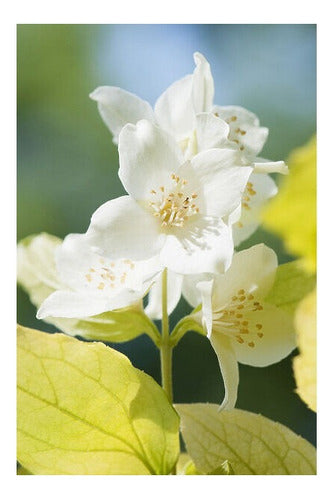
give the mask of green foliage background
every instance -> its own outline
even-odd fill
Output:
[[[30,234],[44,231],[62,238],[68,233],[86,231],[92,213],[102,203],[124,193],[123,188],[117,176],[118,156],[110,135],[88,95],[95,87],[106,84],[120,86],[139,95],[152,103],[169,84],[193,70],[192,52],[201,50],[211,63],[216,86],[216,102],[220,104],[240,104],[255,112],[270,130],[270,136],[262,156],[277,160],[286,158],[290,151],[306,142],[315,131],[315,25],[18,25],[18,240]],[[315,443],[315,416],[296,395],[290,357],[280,363],[261,369],[240,365],[240,383],[237,407],[264,415],[285,425]],[[175,401],[179,403],[200,402],[220,403],[223,397],[223,385],[215,355],[206,338],[190,332],[181,341],[174,352],[174,383]],[[135,365],[160,381],[158,352],[149,339],[144,336],[128,343],[113,345],[128,356]],[[34,309],[25,293],[18,290],[18,320],[22,325],[54,332],[52,327],[36,320]],[[241,248],[263,241],[278,253],[280,264],[294,258],[286,253],[281,241],[261,229]],[[182,301],[172,316],[172,324],[191,309]]]

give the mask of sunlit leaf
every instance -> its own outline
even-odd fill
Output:
[[[26,328],[18,327],[18,396],[17,400],[18,412],[17,420],[18,430],[18,461],[33,474],[106,474],[168,474],[175,464],[179,453],[179,419],[160,386],[149,376],[132,366],[127,357],[101,343],[86,343],[61,334],[48,334]]]
[[[46,233],[27,237],[18,243],[18,263],[17,267],[18,281],[22,288],[27,292],[32,303],[38,308],[45,299],[53,292],[63,287],[57,275],[54,256],[56,248],[62,243],[61,239]],[[66,333],[73,336],[80,336],[92,340],[102,340],[108,342],[123,342],[128,341],[144,333],[148,333],[155,342],[157,338],[155,330],[140,306],[104,313],[96,316],[81,319],[53,318],[49,317],[44,320]]]
[[[19,464],[17,467],[17,475],[31,475],[31,473],[26,469]]]
[[[219,405],[198,403],[200,404],[186,404],[176,405],[177,410],[181,417],[181,432],[186,445],[187,451],[199,471],[207,474],[221,466],[227,459],[235,475],[304,475],[315,474],[316,470],[315,459],[315,449],[310,443],[287,428],[262,416],[245,411],[236,409],[229,411],[218,412]]]
[[[177,465],[177,475],[203,475],[203,473],[198,471],[190,457],[187,453],[181,453]],[[230,463],[227,459],[222,464],[206,475],[234,475],[234,472]]]
[[[297,385],[297,392],[299,395],[313,411],[316,411],[316,291],[314,290],[301,302],[296,311],[295,320],[297,335],[297,340],[300,352],[298,356],[294,358],[293,363],[294,372]]]
[[[294,261],[278,266],[274,285],[266,298],[266,302],[271,303],[285,310],[290,313],[293,313],[301,300],[314,288],[316,280],[315,276],[305,272],[304,268],[300,261]]]
[[[276,233],[283,238],[288,251],[297,256],[302,257],[306,269],[310,272],[314,272],[316,268],[316,139],[314,136],[306,145],[295,150],[289,157],[287,162],[290,169],[290,174],[282,179],[279,188],[279,194],[269,202],[263,214],[263,221],[266,228]]]

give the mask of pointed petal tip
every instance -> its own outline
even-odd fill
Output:
[[[99,97],[101,97],[101,91],[102,87],[98,87],[91,92],[90,91],[89,98],[95,101],[99,101]]]
[[[197,51],[193,53],[193,57],[196,64],[199,64],[201,62],[208,62],[204,55],[201,52]]]

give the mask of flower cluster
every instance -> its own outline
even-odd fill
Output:
[[[163,294],[167,300],[166,309],[169,315],[177,305],[182,294],[195,309],[191,319],[204,328],[217,355],[225,386],[224,409],[233,408],[237,399],[238,376],[238,361],[255,366],[262,366],[276,362],[288,355],[295,346],[291,319],[282,311],[264,300],[274,282],[277,263],[276,254],[264,245],[257,245],[241,252],[235,252],[235,248],[255,231],[260,223],[259,214],[263,204],[277,193],[277,187],[269,174],[275,172],[285,174],[289,171],[283,161],[273,162],[259,156],[268,135],[268,129],[261,126],[258,119],[252,112],[237,106],[219,106],[214,104],[214,84],[209,64],[203,55],[194,53],[195,68],[193,73],[172,84],[158,99],[153,110],[149,103],[126,91],[115,87],[99,87],[89,96],[97,102],[100,115],[111,132],[119,153],[119,176],[127,194],[102,205],[93,213],[87,233],[68,235],[56,251],[56,267],[62,287],[49,295],[38,310],[38,317],[83,318],[140,304],[145,294],[149,296],[145,312],[151,319],[161,319],[163,315]],[[163,293],[162,272],[168,273],[167,290]]]

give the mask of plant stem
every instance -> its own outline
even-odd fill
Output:
[[[168,283],[167,268],[165,268],[162,275],[162,331],[160,349],[161,370],[162,386],[166,393],[171,404],[173,404],[173,396],[172,373],[172,357],[173,347],[170,342],[169,325],[167,294],[167,287]],[[176,475],[176,464],[170,472],[171,475]]]
[[[169,321],[167,307],[167,269],[164,269],[162,276],[162,333],[160,351],[161,366],[161,370],[162,386],[166,393],[171,403],[173,402],[172,372],[172,354],[173,348],[171,345],[169,335]]]

